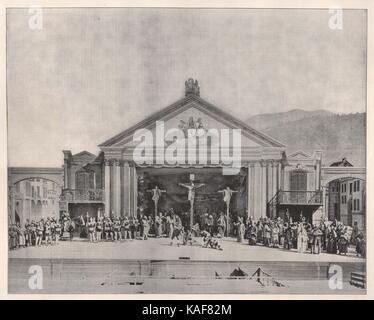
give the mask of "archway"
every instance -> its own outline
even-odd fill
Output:
[[[346,225],[353,226],[356,224],[360,230],[364,230],[366,227],[366,180],[360,177],[344,176],[339,176],[338,178],[332,179],[324,183],[323,188],[324,200],[324,209],[325,217],[332,221],[337,220]]]
[[[18,177],[19,179],[13,179],[14,184],[9,186],[10,197],[10,202],[9,206],[10,212],[10,222],[14,223],[18,220],[23,226],[27,220],[38,220],[49,217],[54,217],[58,218],[59,212],[59,199],[62,191],[61,186],[55,179],[47,178],[40,176],[35,176],[33,177]]]

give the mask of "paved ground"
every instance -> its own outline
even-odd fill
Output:
[[[346,256],[322,253],[313,255],[309,253],[299,253],[294,250],[286,250],[275,248],[269,248],[261,246],[250,246],[245,243],[239,243],[232,239],[225,239],[219,240],[224,250],[222,251],[212,249],[202,248],[197,242],[192,246],[169,246],[170,240],[166,238],[155,239],[154,237],[148,240],[138,240],[119,242],[110,242],[90,243],[86,241],[62,241],[56,246],[29,247],[10,251],[9,258],[53,258],[80,259],[131,259],[174,260],[182,257],[187,257],[192,260],[219,261],[294,261],[317,262],[363,262],[366,260],[356,257],[352,249],[350,253]]]
[[[137,285],[130,284],[130,281],[122,281],[114,283],[96,283],[85,280],[81,281],[67,282],[63,280],[57,280],[50,283],[46,283],[43,290],[25,290],[25,281],[21,280],[16,281],[12,279],[11,293],[45,294],[54,293],[74,294],[78,293],[85,294],[155,294],[235,294],[297,294],[328,295],[345,295],[349,294],[356,295],[365,295],[367,290],[351,286],[348,282],[344,282],[342,290],[331,290],[328,286],[328,281],[283,281],[284,287],[268,286],[270,287],[263,287],[253,280],[225,280],[227,279],[205,281],[200,279],[180,280],[139,279]]]

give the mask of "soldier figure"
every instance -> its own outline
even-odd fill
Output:
[[[88,222],[87,227],[88,225],[89,240],[90,242],[94,242],[95,240],[95,235],[96,223],[94,218],[92,217],[91,217]]]
[[[59,242],[60,235],[61,231],[61,223],[60,225],[59,221],[56,221],[55,225],[54,226],[54,233],[55,237],[54,238],[56,246]]]

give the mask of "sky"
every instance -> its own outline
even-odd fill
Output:
[[[30,29],[29,22],[35,13],[25,9],[7,9],[7,100],[8,122],[8,166],[61,166],[63,162],[62,150],[72,150],[73,154],[85,150],[98,154],[98,145],[137,122],[183,97],[185,80],[191,77],[199,81],[201,97],[243,120],[255,114],[281,112],[296,109],[312,110],[323,109],[338,113],[364,112],[366,107],[366,13],[362,10],[343,10],[343,29],[334,31],[328,27],[331,14],[328,10],[260,9],[134,9],[115,8],[97,9],[42,9],[42,30]]]

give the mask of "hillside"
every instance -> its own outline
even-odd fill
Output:
[[[366,128],[366,113],[362,113],[338,115],[327,111],[321,110],[310,112],[302,110],[292,110],[288,112],[259,115],[249,118],[247,122],[249,125],[275,138],[287,146],[287,153],[289,154],[298,150],[302,150],[311,154],[316,150],[323,150],[323,164],[328,165],[334,161],[338,161],[345,157],[355,166],[365,166]]]

